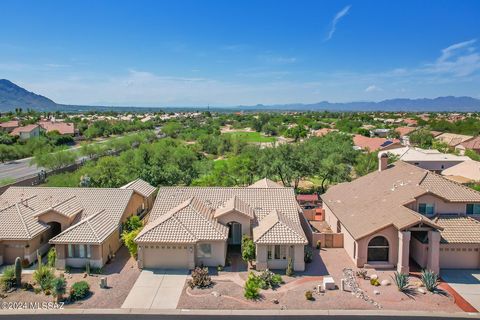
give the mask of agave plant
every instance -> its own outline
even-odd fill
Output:
[[[398,290],[402,292],[406,291],[408,287],[408,281],[409,277],[408,274],[401,273],[395,272],[393,277],[392,278],[397,286]]]
[[[433,271],[429,270],[423,270],[421,276],[421,280],[426,289],[431,292],[435,291],[439,283],[438,281],[439,277],[438,274]]]

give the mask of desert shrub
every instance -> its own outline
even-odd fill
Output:
[[[48,252],[47,257],[47,265],[50,267],[55,267],[56,259],[56,252],[55,248],[51,248]]]
[[[134,240],[139,233],[141,229],[137,229],[129,232],[125,231],[123,232],[121,237],[123,242],[127,248],[131,256],[135,258],[137,257],[138,248],[137,244]]]
[[[38,269],[34,271],[33,276],[33,277],[36,282],[40,287],[42,291],[50,290],[52,285],[52,281],[54,278],[54,274],[53,269],[45,265],[39,265]]]
[[[258,276],[257,276],[252,272],[250,272],[244,287],[244,297],[247,299],[251,300],[258,299],[260,295],[259,293],[260,285],[260,280]]]
[[[359,278],[366,279],[367,277],[367,272],[368,274],[367,270],[363,269],[360,269],[356,271],[356,276]]]
[[[370,284],[374,286],[380,286],[380,282],[377,278],[373,278],[371,279],[370,280]]]
[[[293,266],[293,262],[292,258],[288,258],[288,262],[286,270],[286,275],[289,276],[293,276],[294,274]]]
[[[409,277],[408,274],[401,273],[395,272],[394,275],[394,277],[392,277],[394,281],[397,286],[398,290],[402,292],[406,291],[408,287],[408,281]]]
[[[305,263],[309,263],[312,262],[313,256],[313,251],[311,247],[307,245],[307,246],[304,247],[304,261]]]
[[[127,232],[127,233],[138,229],[141,229],[143,226],[142,222],[139,217],[134,215],[134,216],[129,217],[123,225],[123,230]]]
[[[202,268],[200,267],[196,267],[192,272],[192,279],[188,281],[188,284],[192,289],[196,287],[199,288],[204,288],[209,287],[212,285],[212,281],[207,267]]]
[[[269,288],[273,289],[279,286],[283,281],[280,275],[276,274],[272,272],[267,269],[260,273],[258,276],[253,274],[252,276],[258,277],[259,279],[257,280],[260,287],[260,288],[265,289],[269,289]]]
[[[3,273],[0,279],[1,285],[3,290],[7,291],[8,290],[15,287],[16,285],[15,269],[14,266],[8,266],[3,269]]]
[[[21,262],[22,262],[22,268],[26,268],[30,266],[31,263],[30,262],[28,259],[24,258]]]
[[[52,280],[52,293],[54,297],[61,297],[66,291],[66,279],[63,277],[58,277]]]
[[[253,260],[255,260],[256,250],[255,245],[252,239],[251,240],[248,236],[244,235],[242,239],[241,249],[242,259],[247,262],[251,265]]]
[[[306,300],[312,301],[313,299],[313,292],[309,290],[305,292],[305,296]]]
[[[73,284],[70,289],[70,300],[75,301],[81,300],[85,298],[89,295],[90,291],[89,284],[85,281],[80,281]]]
[[[423,270],[421,276],[421,280],[423,284],[428,291],[432,292],[436,290],[439,283],[439,279],[438,274],[437,275],[434,271],[428,270]]]
[[[321,247],[321,242],[319,239],[316,244],[316,249],[319,249],[320,251]]]
[[[219,272],[224,270],[224,267],[222,265],[218,265],[217,267],[217,271],[219,271]]]

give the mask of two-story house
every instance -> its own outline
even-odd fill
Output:
[[[400,161],[388,166],[388,159],[385,153],[379,157],[379,170],[348,183],[344,183],[331,187],[322,197],[326,221],[331,227],[340,231],[344,236],[344,248],[357,267],[390,268],[396,267],[399,272],[408,272],[411,260],[415,261],[416,267],[427,268],[438,272],[440,268],[480,268],[480,198],[480,193],[422,168]]]

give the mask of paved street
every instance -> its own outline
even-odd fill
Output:
[[[441,271],[441,278],[445,281],[477,310],[480,310],[480,269],[464,270],[459,270],[457,269],[453,270],[445,269]]]
[[[44,168],[35,166],[37,165],[30,166],[30,162],[31,158],[26,158],[24,159],[16,160],[9,162],[0,164],[0,180],[9,178],[14,179],[18,179],[23,177],[32,175],[37,173]]]
[[[157,269],[159,270],[143,270],[137,280],[122,306],[122,308],[149,309],[174,309],[176,308],[188,274],[188,270]]]

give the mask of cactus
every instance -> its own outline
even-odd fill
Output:
[[[17,287],[21,287],[21,286],[22,280],[21,282],[22,274],[22,266],[21,259],[22,258],[18,257],[15,260],[15,273],[16,285]]]
[[[286,275],[289,276],[293,276],[294,274],[293,266],[293,262],[292,258],[288,258],[288,261],[286,271]]]
[[[36,251],[37,257],[37,269],[40,269],[42,266],[42,258],[38,250]]]

